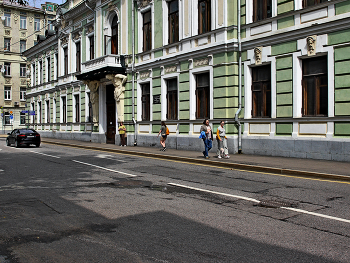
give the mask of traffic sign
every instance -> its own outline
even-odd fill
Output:
[[[13,111],[8,112],[12,115],[13,113]]]
[[[13,115],[10,115],[10,119],[13,119],[14,118]]]
[[[29,111],[30,116],[31,115],[35,115],[35,111]]]
[[[22,110],[21,113],[28,113],[28,110]]]

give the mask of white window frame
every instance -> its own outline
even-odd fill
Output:
[[[246,24],[254,23],[253,22],[254,6],[253,1],[255,0],[246,0]],[[277,16],[277,0],[272,0],[272,16],[270,17],[274,17]],[[296,0],[293,2],[298,1],[303,1],[301,0]],[[260,22],[265,21],[263,20],[259,21],[257,22]]]
[[[25,125],[26,123],[25,118],[26,120],[25,115],[26,117],[25,113],[20,112],[20,125]],[[24,116],[24,123],[22,123],[22,116]]]
[[[27,20],[27,17],[22,15],[20,17],[20,29],[27,29],[27,22],[26,24]]]
[[[67,107],[68,109],[67,104],[67,95],[63,95],[61,96],[60,97],[60,123],[68,123],[67,122]],[[65,98],[66,104],[66,110],[65,114],[66,118],[65,122],[64,122],[63,117],[63,98]]]
[[[177,81],[177,106],[178,104],[177,111],[177,120],[179,120],[179,75],[180,75],[177,71],[176,73],[168,74],[165,75],[161,77],[161,120],[163,121],[167,120],[167,111],[168,107],[167,93],[167,81],[171,79],[176,79]],[[174,120],[169,120],[172,121],[176,121]]]
[[[36,66],[36,62],[33,62],[31,65],[31,86],[35,86],[36,80],[36,72],[35,68]]]
[[[9,65],[5,65],[5,64],[4,62],[4,67],[5,71],[4,74],[6,76],[11,76],[11,63],[7,62],[6,63],[7,64]]]
[[[47,56],[49,57],[46,57],[46,61],[45,66],[46,68],[45,73],[46,71],[45,78],[45,82],[49,82],[49,74],[50,76],[50,80],[51,78],[51,55]],[[50,59],[50,63],[48,63],[49,61]]]
[[[58,80],[59,72],[58,53],[55,53],[54,56],[54,80]]]
[[[138,11],[138,22],[139,20],[138,27],[138,36],[139,40],[138,51],[139,53],[143,53],[143,14],[148,11],[151,10],[151,14],[152,34],[152,45],[151,50],[147,51],[148,52],[149,52],[154,49],[154,21],[154,9],[153,2],[151,2],[150,5]]]
[[[9,13],[5,13],[4,15],[5,17],[4,26],[7,27],[11,27],[11,14]]]
[[[199,35],[198,32],[198,1],[192,1],[193,8],[192,11],[192,29],[193,35]],[[208,32],[207,33],[216,29],[216,22],[217,18],[216,13],[216,0],[211,0],[211,30]]]
[[[26,99],[25,98],[26,92],[26,88],[24,87],[20,87],[20,101],[25,101]]]
[[[26,41],[24,40],[20,40],[20,53],[24,53],[22,52],[26,51]],[[24,51],[23,48],[21,47],[23,47],[22,43],[23,44],[24,43]]]
[[[26,77],[26,64],[22,63],[20,63],[20,77]],[[23,65],[25,66],[22,66]]]
[[[73,122],[76,123],[80,123],[81,119],[81,106],[80,93],[78,92],[72,94],[73,98]],[[78,115],[79,113],[79,121],[76,120],[76,106],[75,108],[76,102],[76,96],[78,96],[79,111]]]
[[[190,116],[190,120],[196,120],[196,109],[197,105],[196,104],[197,100],[196,93],[196,75],[209,72],[209,82],[210,86],[209,89],[210,103],[209,114],[209,119],[213,119],[213,108],[214,110],[213,103],[213,67],[211,66],[204,66],[206,67],[194,68],[190,69]]]
[[[40,18],[34,18],[34,31],[40,31]]]
[[[169,5],[168,1],[164,1],[162,2],[163,16],[163,28],[167,30],[163,30],[163,45],[168,45],[169,43],[169,34],[168,30],[169,26],[169,20],[168,16],[169,12]],[[183,38],[183,4],[181,0],[178,0],[179,16],[179,40],[180,42]]]
[[[35,101],[31,102],[31,107],[30,105],[31,111],[35,111],[35,102],[33,102]],[[35,115],[31,115],[31,123],[34,124],[35,120]]]
[[[41,123],[42,115],[42,101],[40,100],[41,101],[37,101],[37,109],[36,113],[37,119],[37,123]],[[40,102],[40,106],[39,108],[39,104]]]
[[[90,55],[91,51],[90,53],[90,38],[93,38],[94,40],[94,58],[96,58],[96,45],[95,41],[96,43],[94,36],[94,32],[91,33],[86,36],[86,40],[87,48],[88,51],[86,55],[87,59],[85,60],[90,60],[92,59]]]
[[[137,86],[137,95],[138,93],[137,100],[137,119],[138,121],[142,121],[142,90],[141,85],[149,83],[150,85],[150,121],[153,121],[153,87],[151,74],[150,73],[150,77],[146,79],[141,79],[143,80],[138,81]]]
[[[4,50],[11,51],[11,38],[4,38]],[[7,41],[8,39],[9,41],[10,42]]]
[[[52,109],[53,117],[52,123],[56,123],[56,119],[57,115],[56,117],[57,113],[56,111],[57,103],[57,99],[55,98],[53,98],[53,105]]]
[[[50,105],[50,99],[46,99],[48,100],[45,100],[45,123],[49,123],[50,123],[50,116],[47,115],[49,115]],[[48,122],[48,118],[49,118],[49,122]],[[47,105],[48,102],[48,107]]]
[[[4,86],[4,99],[5,101],[9,101],[12,100],[12,87],[10,86]]]

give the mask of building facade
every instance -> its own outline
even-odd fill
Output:
[[[225,120],[230,151],[247,153],[321,159],[348,160],[350,156],[347,150],[350,140],[349,98],[347,76],[350,72],[348,65],[350,1],[341,0],[325,1],[317,0],[311,1],[243,0],[239,1],[221,0],[145,0],[141,1],[122,0],[118,1],[67,1],[58,8],[56,19],[56,34],[42,41],[36,46],[25,52],[31,66],[31,85],[27,92],[27,103],[36,114],[31,120],[31,124],[45,136],[96,141],[106,143],[119,143],[117,129],[118,123],[124,122],[127,129],[128,145],[158,146],[158,140],[155,135],[159,132],[161,120],[166,122],[171,132],[167,141],[170,148],[200,150],[203,146],[198,137],[203,120],[208,117],[215,131],[221,120]],[[51,82],[40,80],[50,75]]]
[[[27,63],[26,58],[22,56],[22,53],[36,44],[38,40],[38,35],[45,35],[45,31],[53,29],[52,21],[55,21],[55,10],[56,4],[48,3],[42,4],[41,8],[37,8],[28,6],[23,6],[7,1],[0,1],[0,17],[1,15],[0,31],[2,35],[0,39],[0,64],[1,68],[0,81],[0,95],[1,118],[1,129],[3,133],[10,131],[15,128],[25,127],[28,120],[28,114],[24,113],[26,102],[25,96],[27,87]]]

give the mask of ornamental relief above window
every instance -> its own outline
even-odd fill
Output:
[[[138,7],[140,8],[144,8],[148,6],[152,3],[152,0],[137,0]]]

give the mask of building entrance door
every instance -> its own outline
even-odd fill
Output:
[[[114,96],[114,87],[113,85],[109,85],[107,86],[106,87],[106,99],[107,119],[107,128],[106,143],[111,144],[115,144],[116,124],[116,108]]]

